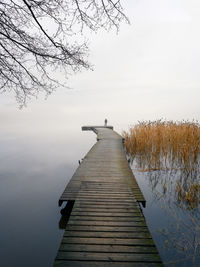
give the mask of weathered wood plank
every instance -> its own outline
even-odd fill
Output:
[[[68,224],[66,228],[66,231],[86,231],[90,232],[94,231],[109,232],[127,232],[131,233],[132,232],[149,232],[147,227],[146,225],[144,226],[101,226],[103,225],[98,226],[90,225],[91,226],[85,225],[70,225]]]
[[[81,197],[77,196],[75,200],[82,201],[80,202],[87,203],[101,204],[114,205],[112,204],[117,205],[128,205],[135,204],[136,202],[135,200],[130,198],[131,199],[125,199],[125,198],[121,200],[118,198],[99,198],[85,197]],[[67,200],[73,199],[73,196],[72,196]],[[66,199],[64,198],[60,198],[61,200]]]
[[[62,243],[59,250],[62,251],[67,251],[92,252],[98,252],[117,253],[141,253],[157,253],[157,251],[156,247],[152,246],[139,246],[113,245],[98,245],[92,244],[94,245],[84,244],[64,244]]]
[[[62,259],[69,260],[80,260],[85,261],[83,260],[98,261],[98,260],[105,261],[113,262],[116,261],[122,261],[126,260],[128,262],[155,262],[160,263],[161,261],[158,255],[156,254],[149,254],[143,253],[145,254],[140,253],[136,254],[137,253],[103,253],[77,252],[59,251],[57,255],[57,259],[64,260]]]
[[[89,225],[98,226],[129,226],[144,226],[146,225],[144,221],[133,221],[129,222],[125,221],[95,221],[87,220],[89,221],[82,220],[84,221],[78,220],[72,220],[70,217],[70,220],[68,222],[69,225],[86,225],[91,226]]]
[[[132,192],[124,192],[126,193],[118,192],[111,192],[109,191],[105,192],[107,191],[101,192],[89,192],[81,190],[78,194],[78,196],[87,196],[104,197],[117,197],[117,196],[121,198],[125,197],[126,198],[132,198],[133,196]],[[71,194],[76,193],[78,193],[76,192],[69,192],[66,194],[73,193]]]
[[[93,207],[84,206],[80,206],[82,207],[75,207],[73,208],[73,212],[86,212],[90,213],[93,212],[97,214],[103,213],[108,214],[130,214],[130,212],[133,216],[136,213],[141,214],[140,210],[136,207],[135,209],[133,208],[123,208],[125,209],[119,208],[107,208],[106,206],[104,207],[100,206],[102,207],[96,206],[98,207],[91,206]]]
[[[117,206],[107,207],[104,205],[99,206],[99,205],[92,206],[86,205],[80,205],[82,206],[78,206],[74,207],[73,212],[89,212],[106,213],[132,213],[132,214],[136,213],[140,213],[140,211],[138,207],[137,206],[133,206],[128,208],[122,206],[120,207]]]
[[[108,237],[115,238],[126,238],[131,239],[136,238],[134,239],[143,238],[151,238],[151,236],[149,232],[132,232],[134,233],[126,232],[98,232],[90,231],[92,232],[84,231],[65,231],[64,236],[65,237],[87,237],[104,238]]]
[[[107,192],[112,193],[131,193],[132,195],[132,192],[130,188],[128,189],[124,188],[120,188],[106,187],[101,187],[99,188],[94,186],[92,187],[87,186],[86,188],[86,186],[82,186],[81,189],[82,192],[93,193],[109,193]],[[76,192],[78,191],[73,191]],[[71,192],[73,192],[72,190]]]
[[[87,237],[89,238],[81,237],[66,237],[68,238],[63,237],[62,242],[64,244],[97,244],[118,245],[132,245],[130,246],[137,245],[150,246],[154,246],[154,244],[153,240],[148,238],[149,239],[136,238],[138,239],[130,238],[131,239],[124,238],[126,239],[120,238],[97,238]]]
[[[57,267],[134,267],[132,266],[139,267],[160,267],[164,265],[161,263],[155,263],[139,262],[135,263],[131,262],[110,262],[102,261],[80,261],[56,260],[54,266]]]
[[[79,210],[85,210],[90,209],[96,212],[99,211],[101,211],[100,212],[104,210],[109,212],[113,212],[117,211],[118,212],[122,211],[126,212],[130,211],[138,212],[140,208],[135,205],[129,205],[128,207],[125,205],[121,205],[115,204],[117,205],[111,204],[113,205],[107,205],[103,203],[104,204],[97,204],[89,205],[89,203],[83,203],[85,204],[81,204],[78,206],[74,207],[74,211]]]
[[[135,211],[141,211],[141,210],[140,206],[136,205],[139,203],[135,203],[111,202],[105,202],[101,201],[101,202],[88,201],[82,200],[84,202],[76,206],[75,209],[87,209],[85,208],[95,209],[97,213],[98,210],[102,211],[100,210],[104,209],[112,211],[110,210],[120,210],[120,209],[124,211],[124,212],[129,211],[135,210],[133,211],[137,212]]]
[[[116,203],[120,203],[118,204],[122,203],[122,199],[123,201],[123,203],[135,203],[135,199],[134,199],[131,197],[127,198],[129,197],[124,197],[120,198],[122,197],[117,198],[117,196],[115,197],[111,197],[113,196],[109,197],[109,196],[105,197],[101,197],[97,196],[98,197],[88,196],[81,196],[77,195],[77,200],[82,200],[94,202],[103,202],[110,203],[108,202],[113,203],[111,202]]]
[[[87,199],[102,200],[100,199],[107,200],[105,199],[111,200],[115,200],[124,199],[126,201],[130,201],[130,199],[132,203],[133,199],[133,196],[130,194],[100,194],[96,193],[98,194],[90,194],[79,192],[79,193],[75,195],[77,195],[77,199],[83,198]],[[72,196],[75,194],[73,193],[66,193],[62,196]]]
[[[132,217],[142,217],[143,219],[143,215],[139,211],[127,212],[119,212],[119,210],[116,211],[118,212],[108,212],[94,211],[90,212],[88,211],[84,211],[73,209],[73,213],[72,211],[71,215],[76,216],[86,216],[105,217]]]
[[[69,222],[70,224],[71,220],[82,221],[90,221],[107,222],[141,222],[145,223],[143,216],[127,217],[106,216],[100,217],[102,216],[88,216],[80,215],[75,215],[71,214]]]

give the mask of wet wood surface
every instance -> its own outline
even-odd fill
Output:
[[[55,260],[54,266],[140,266],[162,266],[162,263],[140,208],[139,203],[145,204],[145,200],[127,161],[122,141],[122,137],[109,128],[98,128],[93,129],[97,136],[98,141],[91,149],[85,157],[76,171],[60,198],[59,205],[66,201],[75,201],[62,241]],[[93,127],[88,126],[90,130]],[[87,126],[83,129],[87,130]]]

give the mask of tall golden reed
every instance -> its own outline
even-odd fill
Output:
[[[184,121],[178,122],[157,120],[152,122],[148,121],[140,122],[136,125],[128,130],[130,132],[123,132],[123,136],[125,137],[125,145],[127,153],[131,156],[132,160],[136,159],[137,163],[139,163],[140,168],[152,170],[166,169],[177,168],[183,169],[189,172],[195,171],[199,164],[200,150],[200,126],[198,122],[192,122]]]
[[[137,167],[142,171],[177,170],[179,177],[177,180],[174,188],[177,193],[177,197],[180,202],[181,198],[185,202],[198,204],[200,200],[200,183],[199,179],[200,171],[200,126],[198,122],[180,121],[182,122],[166,121],[157,120],[152,122],[148,121],[141,122],[130,128],[128,132],[122,132],[125,139],[125,146],[127,153],[130,157],[135,162]]]

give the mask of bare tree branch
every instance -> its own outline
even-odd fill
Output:
[[[59,67],[67,74],[90,68],[90,64],[87,62],[88,48],[86,42],[78,43],[75,41],[78,34],[84,35],[84,30],[88,28],[93,31],[97,31],[100,27],[108,30],[114,27],[118,32],[119,26],[122,20],[129,22],[123,11],[120,0],[56,0],[0,0],[0,92],[5,92],[7,91],[14,92],[18,103],[22,106],[26,104],[27,99],[37,96],[39,92],[44,92],[48,95],[60,84],[53,75],[53,71]]]

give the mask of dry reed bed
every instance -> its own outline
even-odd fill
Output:
[[[178,122],[157,120],[152,122],[148,121],[141,122],[130,128],[128,132],[122,132],[125,139],[125,146],[127,153],[133,161],[134,160],[141,171],[168,170],[177,169],[181,174],[181,180],[177,181],[177,185],[178,199],[182,198],[186,201],[190,198],[188,194],[194,195],[194,191],[200,194],[199,185],[198,187],[199,181],[196,179],[199,177],[200,155],[200,126],[198,122],[192,122],[184,121]],[[197,184],[197,187],[192,185]],[[196,199],[196,196],[191,198]],[[199,195],[197,199],[200,199]]]

